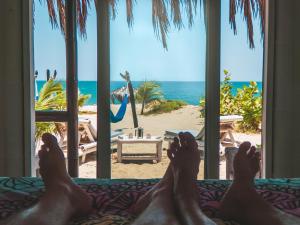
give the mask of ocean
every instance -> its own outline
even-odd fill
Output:
[[[165,99],[170,100],[181,100],[191,105],[199,105],[199,100],[205,96],[205,82],[201,81],[193,82],[171,81],[159,81],[159,83]],[[78,86],[79,86],[79,90],[81,94],[88,94],[92,96],[86,103],[86,105],[93,105],[97,103],[97,86],[96,81],[79,81]],[[232,81],[233,88],[232,92],[235,96],[238,88],[242,88],[245,84],[248,86],[250,82],[236,82]],[[112,81],[110,87],[111,91],[119,88],[125,85],[126,83],[122,81]],[[45,82],[45,81],[37,81],[37,88],[39,92]],[[132,81],[133,87],[136,88],[144,81]],[[260,91],[262,91],[262,82],[257,82]],[[62,82],[65,88],[65,83],[63,80]]]

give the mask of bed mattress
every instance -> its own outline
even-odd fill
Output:
[[[136,203],[137,199],[153,186],[158,181],[157,179],[139,180],[128,180],[82,179],[74,179],[74,181],[82,187],[93,199],[94,212],[87,217],[69,221],[73,225],[90,225],[94,224],[117,225],[122,225],[129,224],[136,218],[131,214],[129,209]],[[36,203],[44,191],[44,184],[40,178],[6,178],[0,178],[0,221],[22,210],[31,206]],[[261,179],[256,181],[256,187],[261,196],[267,201],[275,207],[287,213],[295,215],[300,217],[300,179]],[[216,218],[218,214],[218,209],[220,202],[231,181],[215,180],[204,180],[197,182],[199,190],[199,206],[209,217]],[[233,221],[225,221],[221,224],[237,224]]]

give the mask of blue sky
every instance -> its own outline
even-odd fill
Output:
[[[119,1],[117,8],[117,15],[116,19],[111,21],[111,80],[121,80],[119,73],[127,70],[130,72],[132,80],[188,81],[203,81],[205,77],[205,30],[203,18],[203,13],[198,10],[194,25],[190,30],[185,17],[185,28],[180,31],[171,28],[168,38],[168,51],[162,48],[162,44],[154,34],[152,25],[151,8],[151,1],[137,1],[134,10],[134,25],[132,29],[128,28],[126,21],[125,1]],[[237,15],[237,21],[238,35],[234,35],[228,22],[229,0],[222,0],[222,15],[221,22],[222,26],[221,47],[221,70],[226,69],[231,72],[233,80],[237,81],[262,80],[262,74],[263,50],[259,29],[259,20],[254,20],[255,49],[249,49],[247,39],[247,32],[245,24],[241,15]],[[34,43],[35,49],[35,69],[39,71],[39,80],[45,80],[45,69],[57,70],[59,79],[65,80],[65,46],[64,39],[59,29],[52,29],[48,17],[46,5],[41,5],[37,2],[36,6],[35,19]],[[96,48],[97,44],[96,35],[96,16],[93,3],[87,21],[87,40],[78,39],[78,55],[79,69],[78,67],[79,80],[96,80],[97,65]]]

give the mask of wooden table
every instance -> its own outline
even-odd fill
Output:
[[[161,137],[155,136],[151,136],[151,138],[145,138],[147,137],[142,138],[138,138],[136,137],[130,138],[126,135],[122,135],[118,137],[117,144],[117,160],[120,164],[123,160],[155,160],[156,162],[160,162],[162,158],[162,144],[163,140]],[[156,148],[156,153],[144,153],[141,151],[137,153],[123,153],[123,145],[126,144],[155,144]]]

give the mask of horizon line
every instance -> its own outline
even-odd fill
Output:
[[[205,82],[205,80],[146,80],[147,81],[164,82]],[[264,82],[261,80],[262,81],[248,80],[232,80],[229,82],[252,82],[250,81],[259,82]],[[78,82],[84,81],[82,82],[97,82],[97,80],[78,80]],[[110,82],[125,82],[127,81],[121,80],[113,80]],[[131,80],[131,82],[144,82],[145,80]],[[61,79],[57,79],[57,81],[67,81],[65,80]],[[38,79],[35,81],[45,81],[47,80],[42,80]]]

